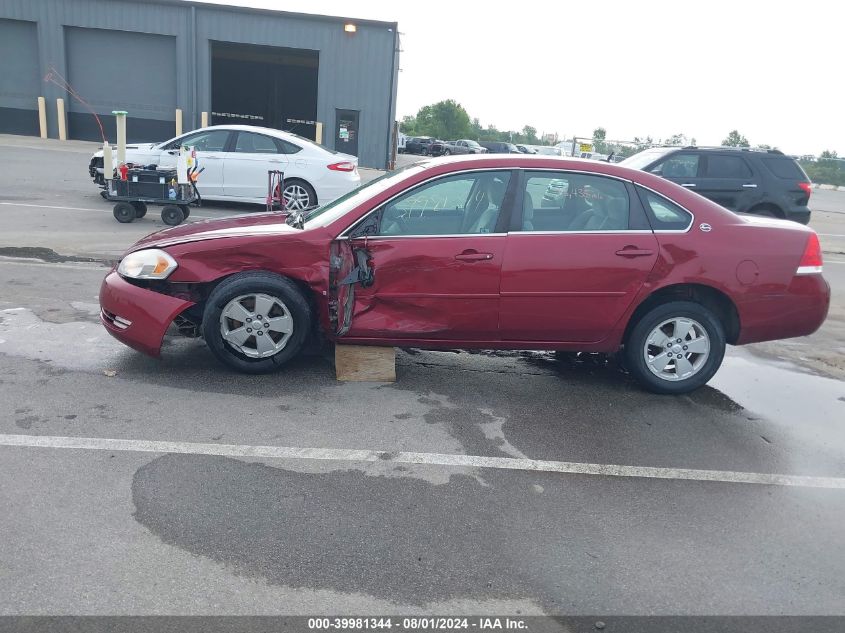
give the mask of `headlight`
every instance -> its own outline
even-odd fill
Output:
[[[154,279],[159,280],[167,278],[178,266],[177,262],[167,253],[158,249],[147,249],[134,252],[126,256],[120,263],[117,270],[119,274],[125,277],[139,279]]]

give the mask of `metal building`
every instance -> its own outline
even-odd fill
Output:
[[[111,142],[115,142],[112,110],[128,110],[127,136],[129,142],[157,141],[175,137],[176,108],[183,110],[185,131],[201,126],[201,113],[207,112],[210,124],[237,123],[276,127],[314,139],[317,121],[323,125],[323,143],[331,148],[359,156],[360,165],[385,168],[391,153],[399,61],[397,23],[392,23],[234,7],[179,0],[0,0],[0,132],[39,135],[38,96],[46,98],[49,137],[58,137],[57,97],[66,100],[68,138],[101,140],[95,118],[71,93],[44,78],[60,76],[99,114]]]

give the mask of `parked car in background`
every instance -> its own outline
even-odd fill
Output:
[[[448,147],[448,143],[446,141],[438,140],[434,140],[426,147],[425,155],[437,157],[443,155],[447,153],[446,148]]]
[[[516,145],[516,146],[519,152],[525,154],[536,154],[537,150],[531,147],[525,145],[519,144]]]
[[[538,155],[558,156],[558,157],[562,156],[562,152],[561,148],[557,147],[547,146],[542,146],[535,148]]]
[[[251,374],[278,370],[299,353],[310,338],[322,335],[335,342],[419,348],[529,349],[622,354],[630,374],[647,389],[659,393],[683,394],[704,385],[719,369],[727,343],[736,345],[812,334],[825,321],[831,292],[822,274],[822,253],[816,232],[798,224],[738,215],[659,176],[608,163],[517,155],[477,155],[419,162],[388,174],[329,205],[304,214],[254,214],[182,225],[145,237],[128,250],[104,280],[100,292],[101,322],[111,335],[135,349],[158,357],[164,335],[175,319],[182,334],[201,335],[213,354],[230,368]],[[546,208],[540,203],[553,180],[567,183],[556,205]]]
[[[431,137],[423,136],[411,137],[406,142],[405,149],[405,153],[423,155],[428,154],[428,146],[436,140]]]
[[[204,169],[197,183],[202,199],[265,204],[268,193],[268,170],[284,171],[284,199],[288,210],[301,210],[328,203],[357,187],[360,183],[357,157],[333,151],[297,135],[276,129],[243,125],[217,125],[196,130],[161,143],[131,144],[126,147],[126,162],[138,165],[156,165],[162,169],[175,169],[179,148],[183,146],[194,146],[198,153],[198,165]],[[89,164],[89,173],[97,184],[104,184],[103,153],[102,149],[93,155]],[[116,149],[113,149],[113,164],[117,165]]]
[[[488,153],[502,153],[506,154],[510,153],[517,154],[521,153],[514,144],[506,142],[493,142],[485,141],[480,143],[481,146],[487,149]]]
[[[792,220],[805,224],[809,222],[811,213],[808,204],[812,190],[810,180],[796,160],[777,150],[757,150],[745,148],[707,147],[661,147],[644,150],[620,162],[622,166],[639,169],[661,176],[701,195],[733,211]]]
[[[476,141],[467,139],[462,139],[454,141],[448,141],[444,149],[444,154],[448,155],[453,154],[457,155],[466,154],[478,154],[487,153],[487,149],[483,147]]]

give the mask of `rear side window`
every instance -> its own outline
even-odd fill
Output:
[[[638,187],[638,192],[643,202],[654,231],[667,230],[686,230],[692,223],[692,215],[681,207],[665,198],[650,191]]]
[[[714,154],[707,156],[707,161],[706,176],[712,178],[750,178],[753,174],[744,159],[738,156],[727,156]]]
[[[651,172],[662,176],[666,178],[688,178],[697,176],[699,168],[699,156],[696,154],[675,154],[662,162],[650,170]]]
[[[778,178],[797,180],[808,180],[806,175],[798,164],[792,158],[784,157],[771,158],[767,157],[762,159],[767,168]]]

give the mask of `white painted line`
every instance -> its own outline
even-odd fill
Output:
[[[370,462],[388,461],[394,463],[486,468],[619,477],[665,479],[832,489],[845,489],[845,478],[804,476],[762,473],[601,464],[448,454],[346,449],[240,445],[121,439],[0,434],[0,446],[119,451],[289,459]]]
[[[95,209],[89,208],[82,208],[62,206],[53,206],[37,204],[32,204],[12,202],[0,202],[0,205],[8,206],[40,208],[45,209],[65,210],[82,211],[91,211],[100,212],[109,211],[108,208]]]
[[[0,265],[5,265],[31,267],[43,267],[74,270],[88,270],[102,272],[109,268],[104,264],[99,265],[95,262],[66,263],[46,262],[41,260],[29,258],[21,258],[16,260],[0,257]]]

